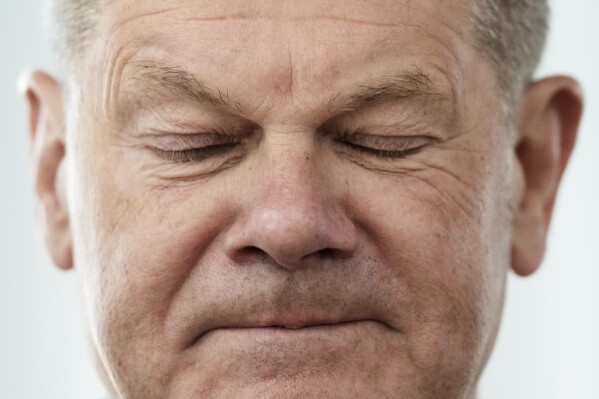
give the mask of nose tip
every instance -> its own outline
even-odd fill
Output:
[[[225,244],[227,255],[236,262],[240,263],[247,259],[247,255],[254,255],[258,252],[269,257],[280,266],[290,270],[304,267],[314,263],[307,260],[321,257],[348,258],[355,251],[358,243],[356,227],[346,215],[332,203],[320,197],[321,196],[305,195],[275,195],[257,202],[246,217],[236,222],[229,233]]]

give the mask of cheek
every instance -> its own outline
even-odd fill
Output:
[[[425,369],[466,370],[475,363],[478,356],[490,346],[500,314],[509,251],[506,219],[509,215],[504,184],[484,171],[494,168],[483,167],[483,161],[496,167],[502,163],[499,156],[493,160],[481,158],[460,164],[470,166],[462,170],[448,170],[438,167],[399,176],[364,179],[363,190],[353,196],[352,208],[363,210],[355,212],[362,229],[366,231],[392,272],[391,284],[395,287],[394,291],[405,294],[405,303],[395,307],[395,317],[404,322],[411,353],[415,362]],[[407,320],[405,309],[410,309]],[[460,182],[453,176],[461,176]]]
[[[112,365],[122,365],[127,359],[146,358],[150,355],[130,356],[136,345],[147,341],[157,345],[168,345],[157,338],[168,336],[160,329],[178,291],[193,268],[201,263],[200,258],[227,222],[228,210],[222,200],[225,187],[206,183],[201,189],[181,187],[168,190],[149,185],[143,174],[136,173],[136,167],[121,153],[110,153],[91,158],[83,156],[74,161],[73,169],[79,172],[73,176],[73,215],[77,270],[83,285],[92,331],[97,345]],[[79,150],[86,152],[84,143]]]

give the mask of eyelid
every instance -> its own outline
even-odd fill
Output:
[[[390,136],[376,135],[359,132],[354,133],[346,133],[341,135],[341,140],[351,144],[380,150],[393,151],[403,151],[414,147],[428,144],[436,141],[434,138],[426,135],[406,135]]]
[[[242,137],[232,135],[213,132],[209,132],[205,133],[181,134],[174,134],[152,135],[151,146],[160,150],[167,151],[181,151],[214,146],[219,146],[231,144],[237,144],[241,142]]]
[[[217,157],[221,155],[224,155],[234,150],[240,143],[232,143],[228,144],[218,144],[201,147],[175,151],[162,149],[155,147],[149,147],[149,149],[160,157],[169,161],[177,163],[198,163],[213,157]]]
[[[353,133],[344,133],[337,137],[336,141],[355,152],[359,152],[373,157],[385,159],[398,159],[403,158],[418,152],[431,144],[435,143],[437,139],[433,137],[425,135],[401,136],[387,136],[375,135],[359,132]]]
[[[402,159],[417,153],[439,140],[435,137],[427,135],[382,135],[372,134],[362,131],[355,131],[353,132],[342,132],[334,139],[338,144],[342,146],[344,152],[349,152],[358,155],[383,160],[397,160]]]

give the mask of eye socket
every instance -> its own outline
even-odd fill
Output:
[[[387,159],[401,159],[418,152],[433,142],[433,138],[426,136],[380,136],[361,133],[344,134],[336,140],[353,151],[364,153],[375,157]]]

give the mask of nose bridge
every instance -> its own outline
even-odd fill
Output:
[[[286,269],[300,267],[304,259],[310,255],[320,253],[349,255],[357,245],[355,228],[335,198],[334,188],[327,185],[318,161],[316,152],[310,146],[294,143],[298,146],[273,145],[256,173],[260,175],[260,183],[255,185],[253,198],[232,228],[227,247],[230,256],[234,258],[249,248],[260,250]]]
[[[332,204],[325,204],[331,201],[331,193],[328,188],[324,187],[324,182],[312,154],[308,151],[303,151],[299,154],[290,154],[286,152],[271,156],[270,160],[264,175],[265,179],[263,189],[259,197],[265,206],[275,209],[280,208],[291,217],[296,217],[295,212],[305,212],[309,214],[320,211],[317,208]]]
[[[299,225],[312,221],[312,216],[323,212],[327,213],[331,211],[328,207],[334,207],[332,188],[326,186],[322,168],[319,169],[318,148],[312,135],[308,134],[307,128],[302,126],[279,128],[280,133],[267,135],[264,147],[264,161],[260,172],[262,183],[258,193],[254,211],[261,213],[271,212],[285,214],[287,222],[295,222]]]
[[[275,239],[281,240],[281,246],[292,246],[282,241],[287,240],[291,241],[318,240],[325,232],[327,226],[322,224],[330,223],[337,212],[335,205],[319,177],[308,163],[311,162],[306,159],[302,167],[296,169],[291,166],[304,160],[299,160],[274,171],[274,175],[270,178],[253,209],[255,221],[260,226],[266,239],[274,244]]]

